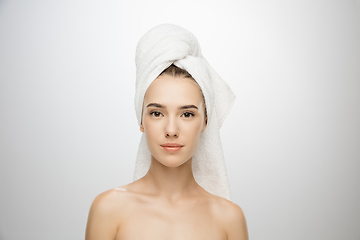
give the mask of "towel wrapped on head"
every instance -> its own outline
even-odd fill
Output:
[[[231,108],[235,100],[235,96],[229,87],[218,75],[211,67],[202,55],[198,41],[192,33],[181,27],[170,24],[163,24],[153,28],[144,35],[140,40],[137,46],[136,53],[136,79],[135,108],[139,125],[141,124],[143,100],[147,89],[152,82],[167,68],[173,64],[178,67],[187,71],[195,80],[199,85],[203,93],[207,112],[207,126],[200,138],[199,148],[193,157],[192,164],[193,175],[197,183],[208,192],[225,198],[230,200],[230,191],[226,171],[219,130],[223,122]],[[134,181],[144,176],[149,169],[151,161],[151,155],[147,147],[145,135],[143,134],[140,141],[136,163]]]

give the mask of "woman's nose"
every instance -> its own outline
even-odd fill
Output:
[[[165,132],[165,136],[168,138],[173,137],[177,137],[179,136],[178,129],[175,119],[170,119],[172,118],[168,119],[167,124],[166,122]]]

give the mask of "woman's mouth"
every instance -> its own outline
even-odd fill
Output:
[[[175,152],[180,150],[184,145],[179,144],[175,143],[168,143],[160,145],[165,151],[171,152]]]

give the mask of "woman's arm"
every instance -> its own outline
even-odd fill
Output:
[[[241,208],[237,205],[233,203],[232,203],[229,209],[226,214],[227,224],[226,223],[227,230],[228,240],[249,240],[247,226],[244,214]]]
[[[91,206],[89,213],[86,230],[85,236],[85,240],[113,240],[115,239],[118,226],[118,221],[114,210],[118,208],[113,204],[115,204],[114,197],[114,193],[110,190],[99,195],[95,198]]]

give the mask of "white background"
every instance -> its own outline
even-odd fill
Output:
[[[134,56],[137,41],[150,28],[163,22],[179,24],[194,33],[202,46],[203,54],[214,68],[229,84],[237,96],[237,100],[221,131],[233,201],[242,207],[247,217],[250,240],[360,240],[360,162],[360,1],[342,0],[285,0],[159,1],[116,1],[54,0],[4,1],[0,3],[0,240],[27,239],[83,239],[88,211],[94,197],[105,190],[131,182],[140,134],[137,124],[133,103],[135,76]]]

